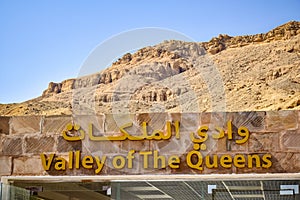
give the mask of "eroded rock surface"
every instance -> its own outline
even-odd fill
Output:
[[[145,47],[133,53],[127,53],[108,68],[95,74],[82,77],[65,80],[60,83],[49,83],[48,87],[40,97],[18,104],[0,104],[0,115],[42,115],[65,114],[118,113],[183,112],[232,111],[300,109],[300,22],[293,21],[280,26],[266,33],[262,34],[232,37],[227,35],[220,35],[207,42],[201,42],[166,41],[151,47]]]

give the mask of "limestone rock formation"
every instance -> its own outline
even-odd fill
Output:
[[[295,21],[290,21],[292,22],[287,23],[276,28],[264,34],[249,35],[243,36],[232,37],[225,34],[225,35],[221,34],[217,37],[212,38],[209,42],[204,42],[203,45],[204,47],[209,53],[214,54],[218,53],[223,50],[227,48],[233,48],[240,47],[255,43],[269,42],[279,40],[287,40],[294,36],[299,34],[300,32],[300,26],[299,22]],[[292,47],[290,50],[292,51]]]
[[[300,109],[300,22],[292,21],[278,27],[266,33],[234,37],[222,34],[212,39],[208,42],[187,42],[171,40],[149,47],[145,47],[133,53],[127,53],[108,68],[97,73],[82,77],[65,80],[60,83],[50,82],[48,87],[40,97],[18,104],[0,104],[0,115],[34,115],[110,113],[178,112],[230,111]]]

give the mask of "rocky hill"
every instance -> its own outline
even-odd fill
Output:
[[[128,53],[114,63],[108,68],[98,73],[83,77],[65,80],[60,83],[49,83],[48,87],[40,97],[18,104],[0,104],[0,115],[38,115],[71,114],[152,112],[192,112],[215,111],[239,111],[295,109],[300,109],[300,22],[292,21],[278,27],[266,33],[252,35],[232,37],[227,35],[220,35],[207,42],[201,42],[165,41],[154,46],[143,48],[132,54]]]

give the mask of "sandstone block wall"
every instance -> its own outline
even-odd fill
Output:
[[[300,173],[300,111],[270,111],[268,112],[200,113],[174,113],[130,114],[118,115],[106,114],[95,116],[28,116],[0,117],[0,176],[21,175],[96,175],[94,169],[68,169],[61,171],[54,170],[52,166],[49,171],[44,171],[40,157],[41,153],[49,154],[54,153],[59,156],[64,157],[68,160],[68,151],[81,151],[81,156],[88,155],[106,155],[108,160],[117,155],[122,155],[126,157],[129,151],[133,149],[137,152],[158,150],[159,155],[167,156],[178,155],[181,161],[178,170],[167,167],[162,169],[143,169],[141,155],[136,154],[132,169],[125,168],[120,170],[115,169],[111,165],[106,164],[99,175],[134,174],[211,174],[234,173]],[[210,127],[222,127],[226,130],[228,120],[232,121],[234,131],[241,126],[247,127],[250,132],[249,140],[245,143],[240,145],[224,138],[214,142],[209,140],[206,142],[207,150],[203,152],[203,155],[217,154],[219,156],[226,154],[232,155],[239,154],[272,154],[272,165],[269,169],[261,168],[237,168],[233,166],[227,169],[220,166],[216,169],[205,168],[201,171],[188,167],[186,163],[187,152],[193,150],[193,144],[190,139],[190,132],[196,132],[201,125],[206,125]],[[120,135],[119,127],[123,124],[133,121],[133,126],[129,131],[135,134],[140,134],[140,127],[142,122],[148,122],[148,130],[164,129],[166,121],[176,121],[180,121],[180,139],[175,139],[174,132],[171,140],[113,141],[91,141],[87,136],[84,140],[71,142],[64,139],[62,133],[68,123],[78,124],[86,131],[90,122],[94,125],[95,134],[110,135]],[[153,164],[152,154],[149,158],[149,165]]]

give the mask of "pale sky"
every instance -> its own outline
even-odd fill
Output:
[[[207,41],[220,34],[227,34],[231,36],[262,33],[266,32],[280,25],[292,20],[300,21],[300,0],[292,0],[279,1],[273,0],[257,0],[245,1],[239,0],[227,1],[223,0],[213,1],[178,1],[174,0],[130,1],[106,1],[90,0],[86,1],[62,0],[45,0],[41,1],[35,0],[18,1],[14,0],[0,0],[0,65],[1,69],[0,88],[0,103],[19,102],[40,96],[43,90],[47,88],[49,81],[60,82],[65,79],[77,77],[85,60],[97,46],[113,36],[127,31],[149,27],[153,27],[176,31],[185,35],[195,41]],[[96,66],[101,70],[107,66]],[[118,49],[118,44],[114,49]]]

